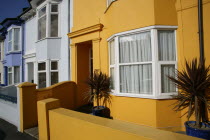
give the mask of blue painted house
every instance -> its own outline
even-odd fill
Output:
[[[6,19],[0,23],[3,27],[3,30],[1,30],[1,35],[4,36],[4,53],[2,64],[3,62],[3,70],[4,84],[7,85],[12,85],[17,84],[23,82],[24,77],[23,70],[24,70],[23,65],[23,61],[22,56],[24,47],[23,46],[23,29],[22,25],[23,21],[18,18],[8,18]]]

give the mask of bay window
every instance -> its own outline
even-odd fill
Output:
[[[8,52],[16,51],[20,51],[20,28],[16,27],[18,28],[13,28],[8,31]]]
[[[40,40],[49,37],[58,37],[59,35],[59,5],[55,3],[45,3],[45,5],[41,8],[39,8],[37,13],[38,15],[38,40]]]
[[[117,34],[112,37],[108,39],[109,43],[110,64],[111,87],[116,95],[123,96],[139,97],[148,98],[166,98],[171,97],[168,95],[176,94],[176,89],[173,83],[169,80],[167,76],[175,76],[175,70],[177,66],[175,35],[175,28],[168,28],[160,26],[159,25],[157,29],[154,26],[135,30]]]
[[[8,67],[8,85],[16,84],[20,83],[20,66],[16,66],[12,67]]]

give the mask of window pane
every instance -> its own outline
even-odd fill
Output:
[[[175,35],[174,31],[158,31],[158,43],[159,49],[158,47],[159,53],[159,60],[162,61],[176,61],[176,57],[175,42]]]
[[[111,89],[115,89],[115,79],[114,68],[110,68],[110,74],[111,80],[110,78],[111,82],[111,86],[110,84],[111,88]]]
[[[14,29],[14,51],[15,51],[19,50],[20,42],[20,29]]]
[[[51,85],[55,85],[54,84],[58,83],[58,72],[51,72]]]
[[[132,65],[120,66],[120,92],[125,93],[143,94],[152,94],[152,65],[150,64],[144,64],[142,65]]]
[[[40,17],[46,14],[46,7],[42,7],[44,8],[40,9],[38,15],[39,13],[39,17]]]
[[[8,73],[8,85],[11,85],[12,83],[12,73]]]
[[[175,77],[175,65],[161,65],[161,91],[162,93],[166,93],[175,92],[176,90],[175,84],[168,78],[168,76],[172,76]]]
[[[8,68],[8,72],[12,72],[12,68],[10,68],[12,67]]]
[[[10,42],[8,42],[8,52],[12,51],[12,41]]]
[[[46,70],[46,66],[45,62],[41,63],[38,63],[38,69],[39,71],[44,70]]]
[[[43,17],[38,20],[38,40],[42,39],[46,37],[46,16]]]
[[[114,43],[115,43],[113,39],[110,43],[110,62],[111,66],[113,64],[115,64],[115,53],[114,49],[115,49]]]
[[[58,37],[58,14],[52,14],[51,17],[51,37]]]
[[[139,62],[151,61],[152,60],[151,43],[151,36],[150,32],[143,32],[145,33],[140,33],[135,35],[131,35],[123,37],[120,38],[119,51],[120,63],[124,63]]]
[[[58,12],[58,5],[51,5],[51,12]]]
[[[19,83],[20,81],[20,67],[19,66],[15,66],[14,69],[14,83]]]
[[[8,36],[8,41],[11,41],[12,39],[12,30],[10,30],[8,34],[9,38]]]
[[[51,70],[58,70],[58,62],[51,62]]]
[[[46,73],[38,73],[38,78],[39,88],[45,88],[46,86]]]

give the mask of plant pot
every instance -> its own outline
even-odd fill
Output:
[[[186,133],[187,135],[191,136],[205,139],[210,140],[210,129],[209,130],[199,129],[193,128],[188,125],[191,124],[195,124],[195,121],[187,121],[186,123],[185,121]],[[210,128],[210,126],[210,125],[209,125],[202,123],[201,122],[202,125],[208,128]]]
[[[99,106],[94,106],[92,110],[93,115],[107,118],[110,118],[110,109],[104,106],[101,106],[97,107]]]

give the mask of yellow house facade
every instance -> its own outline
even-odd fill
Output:
[[[91,76],[94,71],[101,71],[110,75],[112,79],[112,104],[110,105],[111,115],[114,119],[127,121],[139,124],[172,131],[180,130],[185,118],[179,118],[183,112],[173,112],[171,104],[175,102],[171,99],[171,95],[176,94],[176,88],[172,85],[165,75],[173,75],[174,68],[182,69],[184,60],[199,56],[197,13],[197,0],[116,0],[75,0],[73,5],[74,9],[73,24],[72,32],[68,34],[71,41],[71,75],[72,81],[76,82],[78,86],[77,94],[79,95],[77,99],[77,106],[83,105],[86,102],[83,100],[87,87],[84,83],[87,77]],[[210,62],[208,54],[210,43],[207,35],[210,34],[210,19],[206,17],[210,10],[210,0],[204,0],[204,18],[205,54],[208,65]]]

